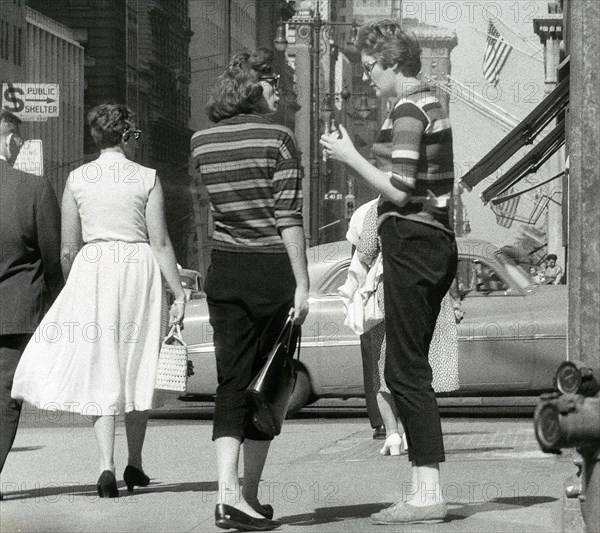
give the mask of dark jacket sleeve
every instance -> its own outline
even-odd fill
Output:
[[[45,178],[37,201],[36,210],[36,224],[37,240],[43,267],[45,287],[45,302],[48,307],[52,304],[64,285],[64,280],[60,264],[61,236],[61,214],[56,196],[49,182]]]

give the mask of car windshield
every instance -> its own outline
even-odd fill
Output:
[[[504,253],[498,250],[495,254],[496,258],[502,263],[507,273],[521,289],[525,289],[533,284],[530,276],[522,266],[518,265]]]

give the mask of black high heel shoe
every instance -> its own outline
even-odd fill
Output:
[[[130,465],[128,465],[124,471],[123,478],[127,486],[128,492],[133,492],[134,486],[144,487],[148,486],[150,482],[150,478],[142,471]]]
[[[97,489],[99,497],[104,498],[116,498],[119,496],[115,477],[113,473],[109,470],[104,470],[100,476],[97,483]]]
[[[265,531],[274,529],[280,526],[282,523],[266,518],[255,518],[239,510],[232,506],[225,504],[217,504],[215,510],[215,525],[220,528],[225,529],[236,529],[242,531]]]

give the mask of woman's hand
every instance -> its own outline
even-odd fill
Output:
[[[337,130],[334,130],[330,133],[324,133],[321,137],[320,143],[323,147],[324,153],[329,157],[340,162],[348,164],[358,153],[351,140],[346,129],[341,125],[339,125]]]
[[[293,315],[293,325],[300,325],[304,322],[309,311],[308,296],[308,290],[301,287],[297,287],[295,291],[294,308],[290,311],[290,315]]]
[[[169,328],[178,323],[183,328],[183,322],[185,314],[185,302],[181,300],[177,300],[173,302],[170,308],[169,315]]]
[[[453,306],[454,313],[456,324],[460,324],[464,317],[465,313],[463,309],[460,301],[454,301]]]

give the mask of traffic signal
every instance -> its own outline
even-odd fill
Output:
[[[345,215],[346,219],[350,219],[352,216],[355,210],[355,196],[352,194],[347,194],[344,199],[345,201]]]

